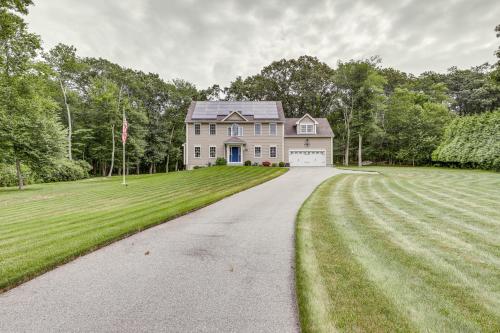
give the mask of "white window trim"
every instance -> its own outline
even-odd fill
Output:
[[[277,150],[277,146],[275,145],[270,145],[269,148],[269,158],[277,158]],[[271,156],[271,148],[274,147],[275,149],[275,154],[276,156],[272,157],[274,156]]]
[[[299,124],[298,126],[299,132],[298,130],[298,134],[316,134],[316,125],[314,124]],[[312,131],[304,131],[302,130],[302,126],[305,126],[307,130],[308,125],[309,126],[312,126]]]
[[[210,145],[209,148],[208,153],[209,151],[209,158],[213,159],[217,157],[217,146],[213,145]],[[215,148],[215,153],[213,157],[211,155],[211,148]]]
[[[261,136],[262,134],[262,124],[260,123],[254,123],[254,136]],[[258,125],[260,126],[260,132],[261,133],[257,134],[255,129],[257,124]]]
[[[194,135],[195,135],[201,135],[201,123],[194,123]],[[196,133],[196,128],[198,125],[200,130],[199,133],[199,134]]]
[[[209,135],[213,135],[212,136],[217,135],[217,124],[215,123],[210,123],[209,126]],[[212,125],[215,126],[215,133],[213,134],[211,132],[211,127]]]
[[[254,158],[262,158],[262,146],[260,145],[255,145],[254,148]],[[255,152],[255,148],[258,148],[256,147],[260,148],[260,156],[256,156]]]
[[[201,159],[202,149],[201,150],[201,145],[194,145],[193,152],[193,157],[197,159]],[[198,158],[196,155],[196,148],[199,148],[200,150],[200,155]]]
[[[277,136],[278,129],[277,124],[278,123],[269,123],[269,136]],[[275,132],[273,135],[271,132],[271,125],[275,125]]]

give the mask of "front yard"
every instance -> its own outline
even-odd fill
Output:
[[[304,332],[357,331],[361,332],[418,331],[447,332],[500,332],[500,174],[491,172],[426,168],[406,168],[370,167],[363,170],[379,171],[380,174],[355,174],[333,177],[322,184],[303,205],[297,219],[297,285],[301,324]]]
[[[121,185],[122,177],[97,178],[74,182],[32,185],[22,192],[12,188],[0,188],[0,291],[5,290],[74,258],[106,244],[209,204],[235,193],[269,180],[283,174],[288,169],[280,168],[246,167],[211,167],[193,171],[128,177],[128,187]]]

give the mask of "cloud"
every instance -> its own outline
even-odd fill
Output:
[[[493,31],[500,16],[500,7],[495,0],[470,1],[464,0],[421,1],[320,0],[316,1],[302,0],[258,0],[252,1],[212,0],[146,1],[124,0],[105,1],[99,0],[37,0],[28,17],[31,30],[41,35],[46,49],[60,42],[74,45],[82,56],[102,57],[127,67],[160,74],[164,79],[183,78],[203,88],[215,83],[226,85],[238,75],[245,76],[254,74],[273,60],[296,57],[305,54],[316,56],[334,67],[337,61],[381,55],[384,65],[417,74],[427,70],[443,71],[452,66],[467,67],[494,60],[493,53],[499,43]]]

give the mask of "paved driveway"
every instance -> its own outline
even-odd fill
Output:
[[[341,171],[333,168],[295,168],[278,178],[225,199],[210,206],[135,235],[87,255],[43,275],[0,296],[0,332],[34,331],[38,332],[71,331],[94,332],[104,331],[129,332],[154,331],[189,332],[201,331],[246,332],[298,332],[298,322],[294,286],[294,218],[302,203],[318,184]]]

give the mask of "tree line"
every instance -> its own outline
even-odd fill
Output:
[[[303,56],[296,59],[275,61],[262,69],[260,73],[244,78],[238,77],[225,89],[215,85],[203,92],[209,98],[216,99],[220,96],[228,100],[281,100],[287,117],[300,117],[305,111],[316,117],[324,117],[328,119],[336,136],[334,142],[334,157],[337,163],[348,165],[354,161],[361,165],[364,160],[394,164],[398,163],[416,165],[432,163],[432,153],[439,144],[447,125],[455,118],[490,112],[500,109],[500,63],[492,65],[486,63],[467,69],[452,67],[445,73],[425,72],[417,76],[394,69],[382,67],[378,56],[363,60],[339,61],[335,69],[314,57]]]
[[[380,57],[340,62],[334,68],[314,57],[308,56],[272,62],[257,74],[244,78],[238,77],[226,87],[215,85],[199,91],[194,84],[180,79],[165,81],[156,74],[125,68],[102,58],[80,57],[73,46],[59,44],[49,50],[42,50],[40,37],[29,31],[24,19],[32,0],[0,0],[0,167],[0,186],[16,182],[20,188],[29,181],[51,181],[79,179],[89,174],[107,176],[124,173],[165,172],[182,169],[182,144],[184,140],[184,117],[191,100],[281,100],[287,117],[300,117],[307,111],[314,117],[326,117],[335,132],[334,156],[337,163],[349,164],[355,161],[361,165],[366,160],[391,164],[429,164],[432,160],[432,152],[440,145],[446,126],[456,118],[490,112],[500,108],[500,61],[493,65],[483,64],[467,69],[450,68],[446,73],[426,72],[418,76],[382,66]],[[126,165],[122,165],[119,141],[123,111],[128,116],[129,130]],[[495,30],[500,34],[500,24]],[[500,51],[495,52],[500,59]]]

